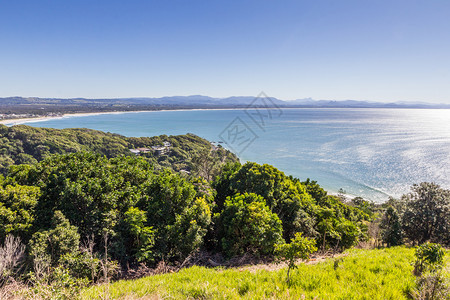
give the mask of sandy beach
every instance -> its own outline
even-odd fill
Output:
[[[115,112],[103,112],[81,113],[65,114],[58,116],[48,116],[42,117],[28,118],[6,119],[0,120],[0,124],[12,126],[13,125],[17,125],[25,123],[34,122],[38,122],[45,121],[53,119],[57,119],[69,117],[78,117],[94,115],[111,114],[133,113],[144,112],[148,112],[146,111],[119,111]]]
[[[71,113],[65,114],[58,116],[50,116],[30,118],[5,119],[0,120],[0,124],[11,126],[25,123],[46,121],[53,119],[57,119],[71,117],[78,117],[95,115],[112,114],[136,113],[149,112],[175,111],[185,111],[189,110],[193,111],[212,110],[241,110],[246,108],[193,108],[191,109],[188,108],[184,109],[173,109],[151,110],[129,111],[100,112],[84,113]]]

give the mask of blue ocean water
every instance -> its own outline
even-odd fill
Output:
[[[407,192],[412,184],[424,181],[433,181],[446,188],[450,188],[450,110],[390,109],[321,109],[291,109],[250,111],[252,110],[204,110],[140,112],[63,117],[44,121],[26,123],[32,126],[59,128],[85,127],[130,136],[151,136],[163,134],[174,135],[192,133],[209,140],[217,142],[221,141],[223,146],[235,150],[242,161],[252,161],[271,164],[288,174],[303,179],[310,178],[315,180],[330,192],[336,192],[341,188],[351,195],[361,196],[377,202],[386,201],[389,196],[397,197]]]

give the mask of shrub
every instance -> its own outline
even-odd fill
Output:
[[[276,214],[272,213],[262,197],[253,193],[249,194],[246,193],[242,195],[240,194],[227,198],[224,208],[220,216],[220,221],[222,229],[222,236],[221,240],[223,248],[228,255],[238,255],[247,252],[252,252],[256,254],[269,254],[273,253],[275,244],[282,242],[282,225],[280,220]]]
[[[403,243],[402,236],[402,232],[400,219],[398,214],[396,210],[391,206],[389,206],[386,211],[381,221],[380,228],[381,226],[382,231],[381,235],[384,243],[386,243],[388,247],[400,245]]]
[[[102,261],[100,259],[85,252],[79,252],[75,253],[68,253],[61,257],[60,265],[66,270],[68,271],[70,276],[80,279],[87,280],[91,283],[97,282],[101,276],[101,265]]]
[[[34,220],[34,212],[40,193],[39,187],[29,186],[16,185],[8,185],[5,187],[0,186],[0,243],[9,233],[19,237],[24,240],[29,239],[31,226]]]
[[[152,248],[154,244],[154,232],[152,227],[145,226],[147,219],[145,212],[137,208],[131,207],[125,213],[124,223],[125,223],[127,231],[131,236],[132,242],[131,248],[136,250],[135,257],[138,262],[147,262],[152,261],[153,257]]]
[[[417,288],[413,292],[411,297],[415,300],[437,300],[450,299],[450,288],[448,284],[448,280],[440,273],[429,274],[430,273],[425,275],[418,278],[417,281]]]
[[[68,270],[62,267],[56,267],[42,277],[37,277],[33,273],[30,278],[33,288],[25,290],[25,295],[27,299],[57,299],[66,300],[77,299],[80,293],[82,288],[86,286],[88,282],[87,279],[81,279],[72,277]]]
[[[310,214],[313,208],[313,199],[307,192],[305,186],[299,181],[286,175],[274,167],[266,164],[260,165],[256,163],[249,162],[240,167],[236,166],[229,169],[217,180],[215,184],[218,193],[216,199],[218,207],[223,207],[223,202],[226,196],[230,197],[238,193],[254,193],[261,196],[265,199],[267,205],[273,213],[276,213],[282,222],[284,239],[289,240],[293,237],[296,232],[301,231],[311,235],[315,231],[312,227],[314,223]]]
[[[435,272],[442,269],[443,265],[445,252],[443,250],[440,244],[429,243],[425,243],[418,247],[415,253],[416,259],[414,267],[414,272],[416,276],[420,276],[423,273],[427,271]]]
[[[20,238],[15,237],[11,235],[8,235],[5,240],[4,245],[0,249],[0,287],[7,281],[8,277],[13,276],[17,273],[17,269],[21,266],[25,257],[25,246],[21,242]]]
[[[296,268],[295,262],[298,258],[304,260],[309,259],[310,254],[317,251],[316,242],[315,240],[306,237],[302,237],[302,233],[296,233],[294,239],[289,243],[277,244],[275,247],[275,254],[279,259],[288,263],[287,282],[291,281],[290,280],[289,275],[292,269]]]
[[[204,197],[195,199],[195,200],[190,207],[186,207],[182,213],[176,217],[175,223],[169,226],[169,230],[171,238],[171,243],[176,246],[173,250],[174,257],[175,256],[183,258],[183,259],[193,252],[197,250],[202,246],[207,229],[211,222],[211,211],[209,206]]]
[[[55,211],[53,219],[53,228],[49,230],[37,232],[34,234],[30,242],[31,255],[35,261],[38,260],[42,263],[51,265],[52,266],[56,266],[59,262],[61,257],[66,254],[76,252],[78,249],[80,237],[75,226],[71,225],[70,223],[60,211]]]

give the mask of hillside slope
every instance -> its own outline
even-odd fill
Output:
[[[42,160],[53,154],[64,154],[84,151],[88,151],[104,155],[110,158],[122,155],[126,156],[135,155],[129,150],[143,147],[151,149],[152,146],[161,146],[166,142],[170,143],[166,153],[162,155],[153,150],[140,154],[157,167],[166,167],[177,171],[184,169],[190,170],[192,159],[205,151],[211,150],[211,144],[206,140],[192,134],[169,136],[164,135],[152,137],[126,137],[121,135],[83,128],[67,129],[38,128],[25,125],[20,125],[9,127],[0,124],[0,173],[5,173],[9,166],[17,164],[32,164]],[[235,155],[219,146],[216,153],[220,159],[234,162],[238,160]]]
[[[409,299],[415,288],[415,279],[412,273],[413,267],[411,263],[414,259],[414,249],[402,247],[368,250],[354,249],[348,250],[343,258],[331,258],[322,263],[314,264],[302,264],[294,271],[290,285],[286,283],[286,269],[274,271],[259,270],[255,272],[239,269],[210,269],[199,267],[184,269],[177,273],[152,276],[136,280],[120,281],[107,285],[94,286],[83,291],[81,299],[96,299],[107,294],[112,299],[265,299]],[[447,269],[445,276],[449,278],[450,259],[447,253],[446,265]]]

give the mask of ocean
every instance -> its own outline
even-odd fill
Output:
[[[132,136],[176,135],[191,133],[220,144],[236,153],[242,162],[251,161],[270,164],[290,175],[304,180],[308,178],[315,180],[328,191],[334,193],[341,189],[351,196],[360,196],[376,202],[385,202],[390,196],[397,197],[408,192],[412,184],[424,181],[433,181],[445,188],[450,188],[450,110],[440,109],[344,109],[312,108],[310,109],[278,109],[155,111],[74,116],[68,116],[36,122],[29,122],[25,124],[40,127],[63,128],[83,127]]]

